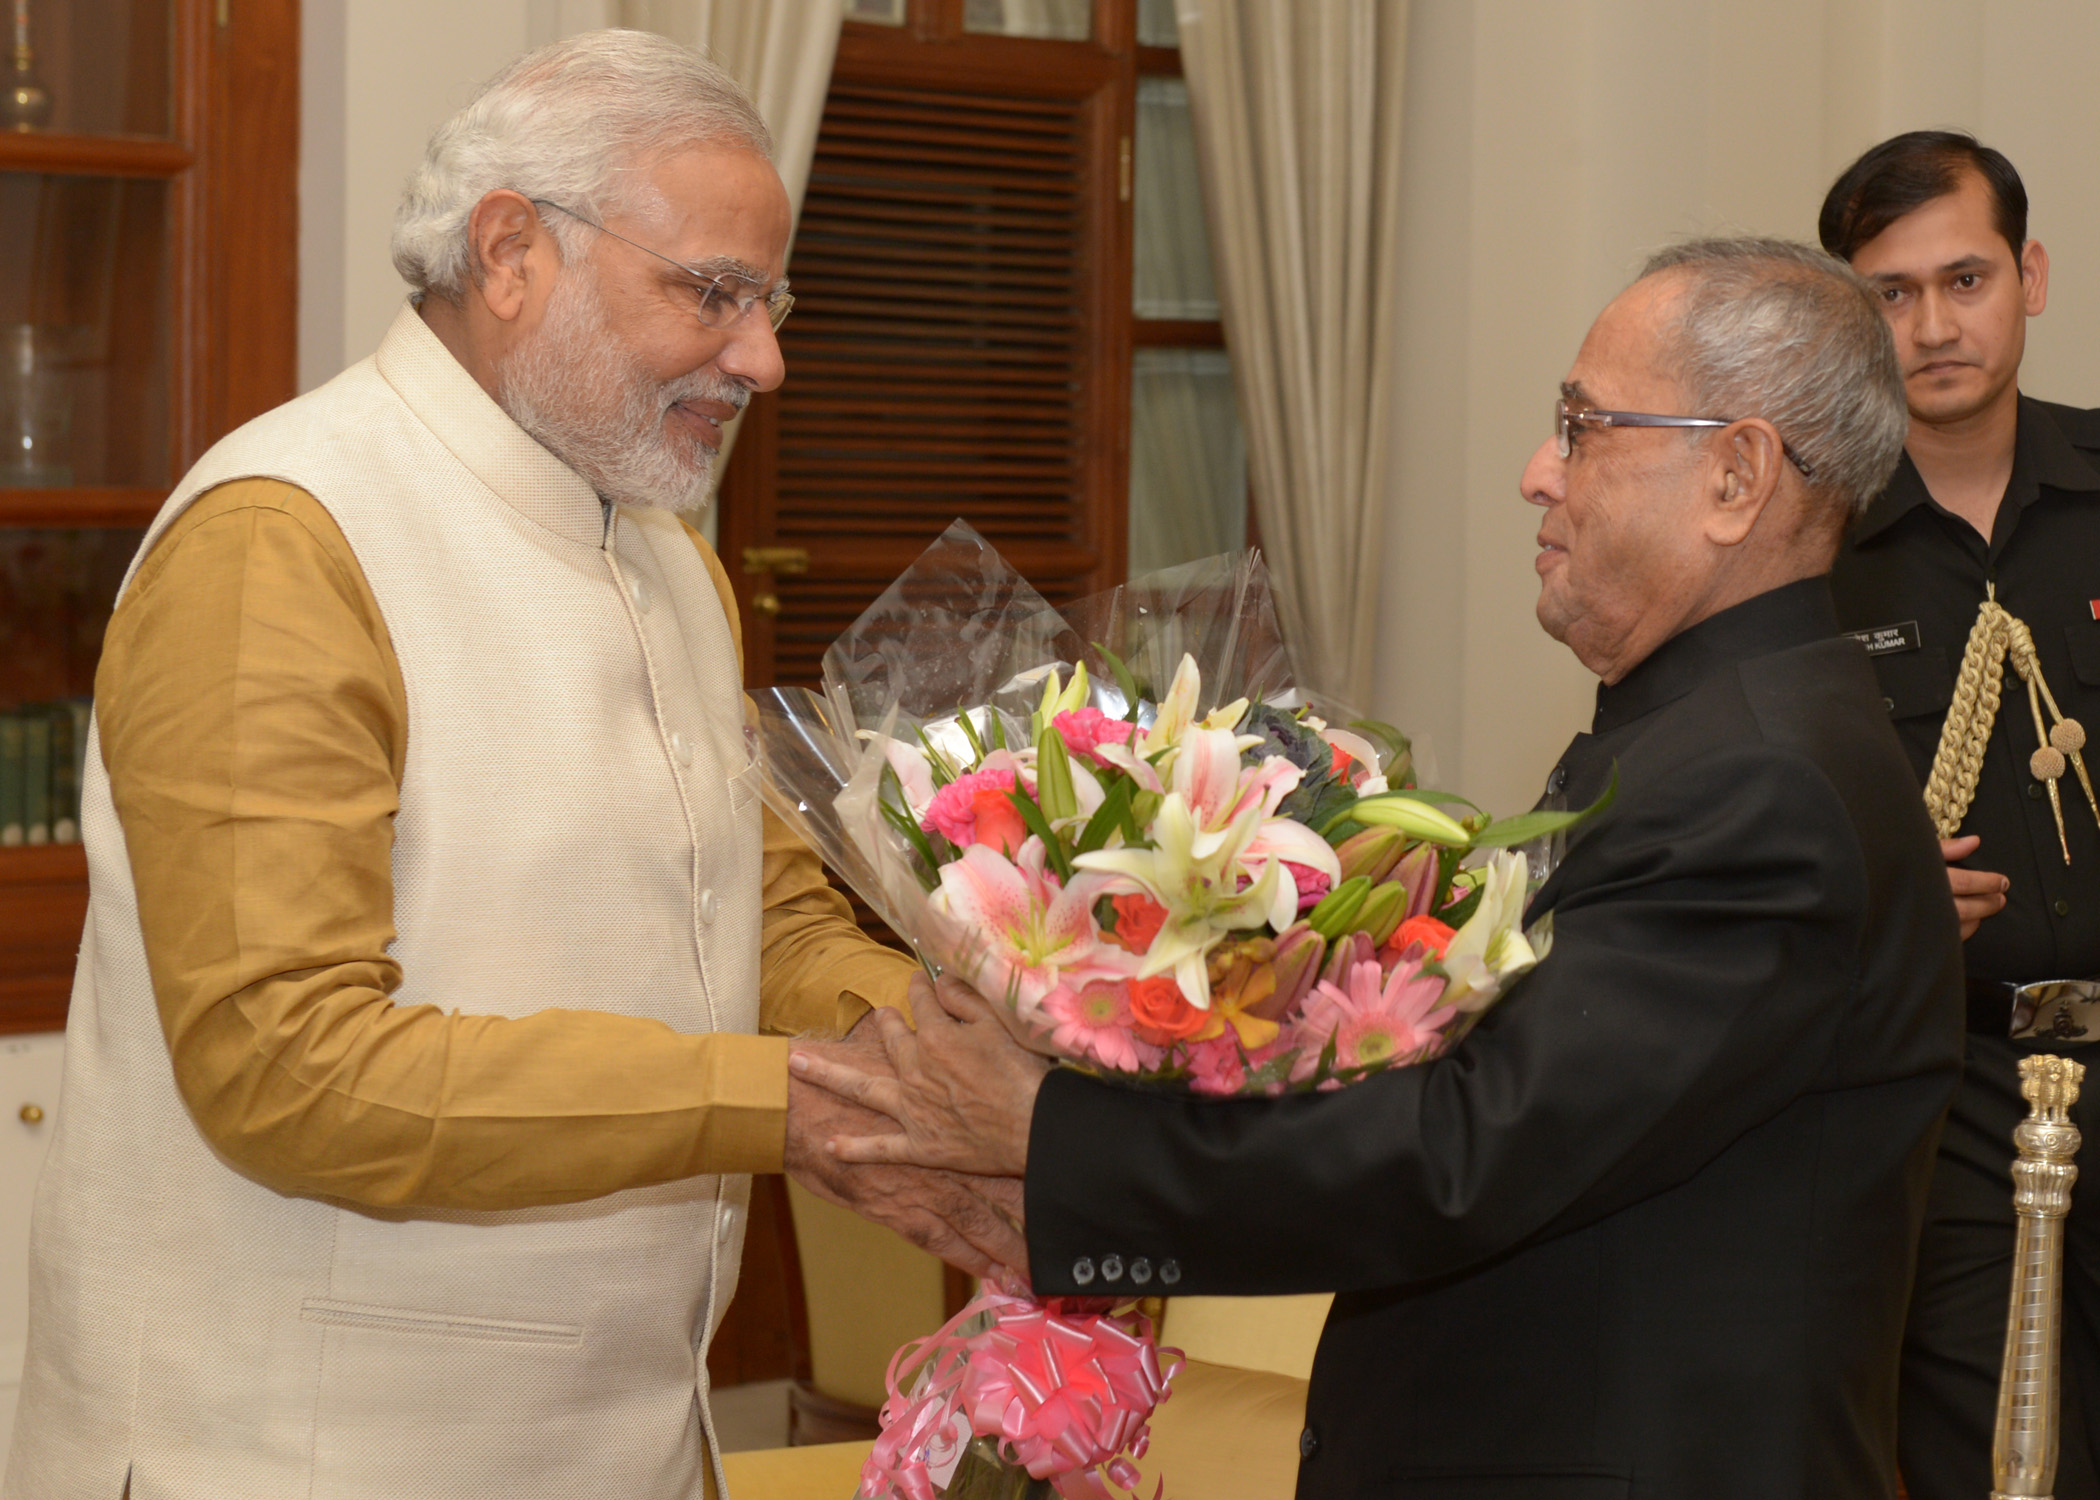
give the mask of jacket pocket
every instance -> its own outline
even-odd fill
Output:
[[[1892,719],[1903,719],[1926,714],[1943,713],[1951,703],[1954,675],[1943,646],[1926,646],[1916,651],[1889,654],[1874,659],[1873,666],[1883,694],[1883,704]]]
[[[2074,674],[2079,681],[2089,686],[2100,687],[2100,623],[2086,622],[2066,626],[2065,635]]]
[[[584,1332],[580,1326],[496,1319],[308,1297],[301,1303],[301,1320],[323,1326],[504,1343],[579,1347]]]

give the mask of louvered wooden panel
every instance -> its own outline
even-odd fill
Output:
[[[1087,345],[1081,314],[1088,272],[1084,99],[1024,98],[838,82],[828,100],[793,256],[797,311],[782,333],[790,380],[780,402],[774,535],[788,543],[810,537],[930,538],[961,515],[999,544],[1084,543],[1091,535],[1085,480]],[[798,605],[783,587],[778,675],[813,658],[797,643],[839,617],[830,607],[790,620]]]

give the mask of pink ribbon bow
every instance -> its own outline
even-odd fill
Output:
[[[1134,1461],[1143,1457],[1149,1442],[1149,1419],[1185,1362],[1180,1350],[1158,1348],[1150,1319],[1133,1308],[1118,1314],[1108,1299],[1053,1299],[1045,1303],[1005,1286],[987,1289],[934,1334],[900,1348],[887,1370],[883,1431],[861,1473],[861,1500],[936,1500],[932,1469],[950,1463],[974,1436],[996,1437],[1003,1457],[1039,1479],[1051,1479],[1064,1500],[1112,1500],[1104,1477],[1129,1490],[1141,1480]],[[921,1366],[913,1394],[900,1389],[900,1372]],[[966,1337],[959,1330],[981,1318],[985,1326]]]

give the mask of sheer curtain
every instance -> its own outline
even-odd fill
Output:
[[[1245,445],[1234,398],[1230,359],[1220,348],[1140,346],[1133,355],[1128,568],[1135,575],[1244,546],[1247,494]],[[1215,322],[1220,315],[1186,86],[1179,78],[1143,77],[1138,81],[1135,153],[1133,311],[1138,320]]]
[[[1246,447],[1236,412],[1231,365],[1223,350],[1197,348],[1139,348],[1133,361],[1129,537],[1129,572],[1134,575],[1244,547],[1247,484]]]
[[[1177,17],[1228,344],[1231,349],[1257,513],[1291,635],[1316,685],[1361,704],[1370,689],[1385,497],[1397,473],[1394,421],[1400,154],[1407,0],[1178,0]]]
[[[774,137],[777,166],[797,217],[804,195],[845,12],[844,0],[619,0],[619,24],[662,34],[703,51],[747,89]],[[714,466],[714,486],[718,490],[736,440],[738,423],[725,429],[722,448]],[[715,510],[711,502],[697,523],[712,544],[715,537]]]

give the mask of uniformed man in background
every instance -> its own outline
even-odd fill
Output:
[[[1942,845],[1962,922],[1969,1000],[1966,1077],[1944,1132],[1920,1256],[1902,1371],[1898,1451],[1912,1500],[1970,1499],[1991,1492],[1991,1445],[2015,1237],[2011,1192],[2012,1130],[2026,1112],[2016,1077],[2020,1057],[2085,1041],[2079,1008],[2045,1008],[2052,1034],[2012,1037],[2022,984],[2100,978],[2100,822],[2078,766],[2038,759],[2037,715],[2061,747],[2082,737],[2055,727],[2056,711],[2083,726],[2100,726],[2100,414],[2034,400],[2018,389],[2027,320],[2045,310],[2049,263],[2042,245],[2026,236],[2027,194],[2004,155],[1957,131],[1916,131],[1889,139],[1864,154],[1832,186],[1819,217],[1821,243],[1876,285],[1902,363],[1911,421],[1904,460],[1847,539],[1832,576],[1841,622],[1868,646],[1898,733],[1923,781],[1943,752],[1942,782],[1956,804],[1962,750],[1982,751],[1971,802]],[[2066,1254],[2060,1500],[2100,1498],[2100,1193],[2075,1193]],[[2046,696],[2030,693],[2018,660],[2006,660],[1996,720],[1949,712],[1968,641],[1988,598],[2025,626]],[[2074,1116],[2090,1141],[2096,1132],[2090,1092]],[[2055,767],[2056,785],[2034,774]]]

